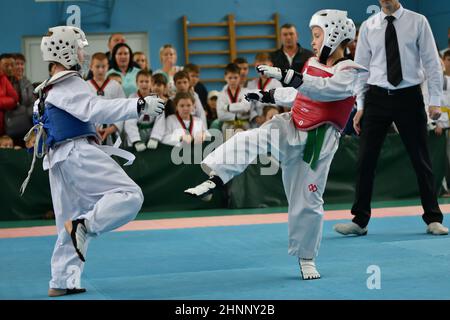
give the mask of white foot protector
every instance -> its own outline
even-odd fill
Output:
[[[320,275],[316,268],[315,263],[313,259],[303,259],[299,258],[299,262],[301,273],[303,280],[309,280],[320,279]]]
[[[448,235],[449,231],[449,229],[438,222],[432,222],[434,223],[430,223],[427,227],[427,233],[435,235]]]
[[[212,194],[213,190],[218,186],[211,180],[207,180],[202,183],[198,185],[195,187],[187,189],[184,191],[185,193],[193,196],[198,197],[205,201],[210,201],[212,198]]]
[[[341,223],[334,225],[333,229],[337,232],[344,235],[356,235],[360,236],[367,235],[367,230],[368,232],[367,226],[366,228],[362,228],[357,224],[353,222],[348,222],[350,223]]]

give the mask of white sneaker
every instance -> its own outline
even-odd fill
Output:
[[[449,229],[438,222],[433,222],[428,225],[427,228],[426,232],[430,234],[437,235],[448,235],[449,231]]]
[[[217,187],[216,183],[210,180],[207,180],[193,188],[186,189],[184,192],[187,194],[200,198],[205,201],[209,201],[211,200],[213,195],[212,194],[213,190]]]
[[[360,226],[353,222],[348,222],[350,223],[341,223],[334,225],[333,229],[337,232],[344,235],[356,235],[360,236],[367,235],[367,231],[368,231],[367,227],[365,228],[361,228]]]
[[[299,258],[299,262],[301,273],[303,280],[309,280],[320,279],[320,275],[316,268],[314,260],[310,260],[304,259]]]
[[[73,244],[78,255],[81,260],[85,263],[85,256],[87,247],[86,247],[88,236],[87,230],[83,219],[79,219],[72,221],[68,220],[65,224],[65,228],[71,237]]]

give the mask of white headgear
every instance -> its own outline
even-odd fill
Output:
[[[347,12],[339,10],[320,10],[313,15],[309,25],[311,29],[315,26],[322,28],[324,35],[324,39],[323,44],[320,50],[320,62],[325,63],[328,58],[345,39],[351,41],[355,39],[356,35],[356,28],[354,23],[351,19],[347,17]]]
[[[44,61],[58,62],[68,69],[78,64],[79,64],[78,50],[83,48],[89,44],[83,31],[77,27],[67,26],[58,26],[49,29],[49,36],[43,36],[41,44],[41,50]]]

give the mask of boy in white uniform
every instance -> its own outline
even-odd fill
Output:
[[[184,191],[189,194],[206,199],[210,198],[215,188],[226,183],[235,176],[241,173],[260,154],[269,153],[280,161],[284,186],[289,205],[289,249],[288,254],[298,257],[302,278],[306,280],[321,278],[314,261],[318,253],[321,240],[323,221],[323,195],[332,159],[338,147],[340,132],[345,126],[353,106],[357,90],[354,86],[358,77],[366,73],[365,69],[351,61],[343,59],[346,44],[355,38],[355,25],[346,12],[337,10],[321,10],[312,17],[310,24],[313,38],[312,45],[317,56],[310,59],[306,64],[302,74],[292,70],[283,70],[268,66],[260,66],[256,69],[266,76],[280,80],[289,87],[251,93],[247,94],[248,99],[285,106],[292,106],[292,111],[276,116],[259,128],[237,134],[206,157],[201,165],[204,171],[211,175],[210,179],[195,187]],[[234,163],[223,162],[232,154]],[[327,36],[333,32],[333,37]]]
[[[92,56],[90,68],[93,78],[87,81],[93,93],[98,96],[107,99],[124,98],[126,97],[122,87],[117,81],[107,78],[106,74],[109,68],[108,57],[103,53],[96,53]],[[103,142],[108,145],[114,145],[114,136],[118,137],[120,132],[123,127],[123,122],[119,122],[115,124],[101,124],[97,125],[97,132],[100,136]]]
[[[269,90],[283,87],[280,81],[276,80],[278,79],[269,78],[262,74],[257,78],[248,82],[247,89],[250,90],[256,90],[269,91]],[[263,115],[263,111],[264,107],[271,104],[264,104],[256,101],[252,103],[252,107],[250,113],[250,119],[252,127],[258,127],[265,122],[265,118]],[[260,65],[266,65],[273,66],[269,53],[258,53],[255,57],[255,66],[257,67]],[[273,106],[277,105],[270,105]]]
[[[98,145],[94,123],[112,123],[149,115],[154,116],[162,113],[164,109],[163,100],[151,97],[140,99],[102,99],[93,94],[87,83],[82,79],[77,71],[83,60],[83,48],[88,45],[84,33],[78,28],[66,26],[49,28],[49,34],[43,37],[41,47],[44,61],[56,63],[55,74],[36,89],[40,97],[34,107],[34,119],[36,124],[25,138],[28,143],[34,138],[34,155],[32,167],[36,156],[45,156],[43,163],[44,170],[49,170],[50,185],[58,235],[51,262],[52,276],[48,293],[50,297],[86,292],[80,286],[80,279],[84,264],[89,239],[122,226],[135,218],[143,203],[143,195],[139,186],[135,184],[106,152],[119,155],[124,150],[112,151],[112,147]],[[28,177],[21,188],[23,192],[30,177]]]

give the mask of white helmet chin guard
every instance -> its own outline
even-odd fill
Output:
[[[355,39],[356,35],[356,28],[354,23],[351,19],[347,17],[347,12],[339,10],[320,10],[313,15],[309,25],[311,29],[316,26],[321,28],[324,33],[324,39],[323,44],[320,50],[320,54],[319,58],[321,63],[325,63],[328,58],[345,39],[351,41]]]
[[[79,60],[78,51],[88,45],[86,37],[83,31],[77,27],[67,26],[58,26],[49,29],[49,36],[43,36],[41,44],[41,50],[44,61],[61,63],[65,68],[69,69],[79,64]]]

